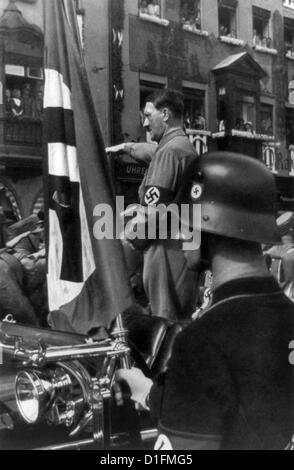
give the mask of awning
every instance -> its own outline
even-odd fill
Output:
[[[234,69],[238,72],[238,67],[242,66],[244,69],[244,65],[247,69],[247,73],[249,74],[253,73],[259,76],[260,79],[264,78],[267,74],[263,68],[259,64],[248,52],[240,52],[242,53],[234,54],[229,56],[219,63],[214,67],[213,67],[212,71],[218,73],[225,70]]]

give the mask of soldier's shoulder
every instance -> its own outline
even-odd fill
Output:
[[[160,149],[158,151],[158,155],[170,155],[179,160],[185,159],[194,158],[197,154],[195,149],[186,136],[180,136],[175,137],[174,139],[167,143]]]

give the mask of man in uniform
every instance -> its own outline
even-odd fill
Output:
[[[144,113],[145,118],[144,126],[150,133],[151,139],[159,144],[139,190],[140,203],[144,206],[155,207],[159,204],[167,204],[172,203],[180,187],[185,169],[195,158],[195,150],[183,130],[183,120],[184,108],[182,94],[173,90],[165,89],[157,92],[147,98]],[[193,294],[195,283],[196,273],[188,269],[186,260],[183,255],[179,241],[170,239],[168,240],[152,240],[144,253],[143,281],[145,290],[150,302],[152,314],[172,320],[183,320],[190,317],[194,309],[194,298]]]
[[[198,260],[205,259],[211,268],[213,276],[213,305],[203,316],[190,324],[177,336],[167,371],[154,384],[137,369],[118,371],[118,377],[127,381],[131,389],[133,399],[148,407],[157,421],[160,434],[156,448],[167,449],[284,449],[294,433],[293,406],[294,367],[290,364],[289,345],[294,338],[294,307],[290,300],[284,295],[266,267],[260,244],[277,244],[280,238],[275,217],[276,190],[273,176],[263,164],[249,157],[225,152],[216,152],[199,157],[189,170],[184,183],[188,192],[181,195],[184,200],[189,201],[190,208],[195,204],[201,204],[201,222],[202,240]]]
[[[114,153],[124,150],[137,160],[149,163],[148,169],[139,190],[139,203],[151,212],[156,213],[156,207],[160,204],[168,205],[173,202],[182,182],[183,173],[187,167],[196,157],[196,152],[183,130],[183,122],[184,106],[182,94],[174,90],[164,89],[156,92],[147,98],[144,113],[144,127],[150,134],[151,140],[159,145],[138,143],[134,144],[125,144],[106,150]],[[143,280],[145,291],[149,301],[152,314],[172,320],[188,320],[195,309],[195,283],[197,279],[197,273],[189,270],[179,241],[174,239],[162,240],[144,240],[144,257]],[[138,248],[139,244],[132,240],[133,244]],[[145,217],[142,217],[142,223],[145,224]],[[124,233],[127,240],[129,233]]]

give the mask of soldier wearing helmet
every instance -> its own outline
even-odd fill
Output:
[[[187,252],[187,258],[193,259],[193,264],[205,262],[211,268],[213,275],[213,303],[209,310],[200,318],[191,323],[177,336],[167,370],[154,384],[137,369],[119,371],[119,377],[129,382],[134,399],[149,407],[158,424],[160,434],[156,449],[284,449],[293,435],[293,399],[294,369],[289,360],[289,345],[294,336],[294,307],[269,272],[264,260],[261,247],[262,243],[278,243],[280,238],[275,216],[276,189],[273,176],[263,164],[247,156],[225,152],[216,152],[202,156],[194,162],[185,176],[182,190],[178,196],[178,201],[201,205],[201,228],[202,238],[200,251],[191,257],[191,252]]]

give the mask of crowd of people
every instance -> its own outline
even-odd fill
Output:
[[[235,129],[240,131],[254,133],[255,131],[253,124],[250,120],[245,122],[243,118],[239,117],[236,121],[234,128]],[[273,135],[272,121],[268,118],[265,118],[261,120],[260,129],[260,133],[263,134],[269,135]]]
[[[237,118],[236,123],[234,129],[241,131],[248,132],[252,132],[254,131],[253,124],[251,121],[247,121],[246,123],[242,117],[238,117],[240,118]]]
[[[12,118],[19,119],[26,118],[43,119],[43,89],[44,88],[40,87],[35,90],[33,90],[30,84],[27,83],[23,85],[22,89],[18,88],[14,88],[12,89],[6,88],[5,93],[5,108],[6,116]]]
[[[197,3],[198,2],[183,2],[181,10],[181,20],[182,24],[188,27],[191,31],[196,30],[201,30],[201,11]],[[140,0],[140,14],[146,14],[151,16],[160,17],[161,14],[160,7],[158,0]]]

